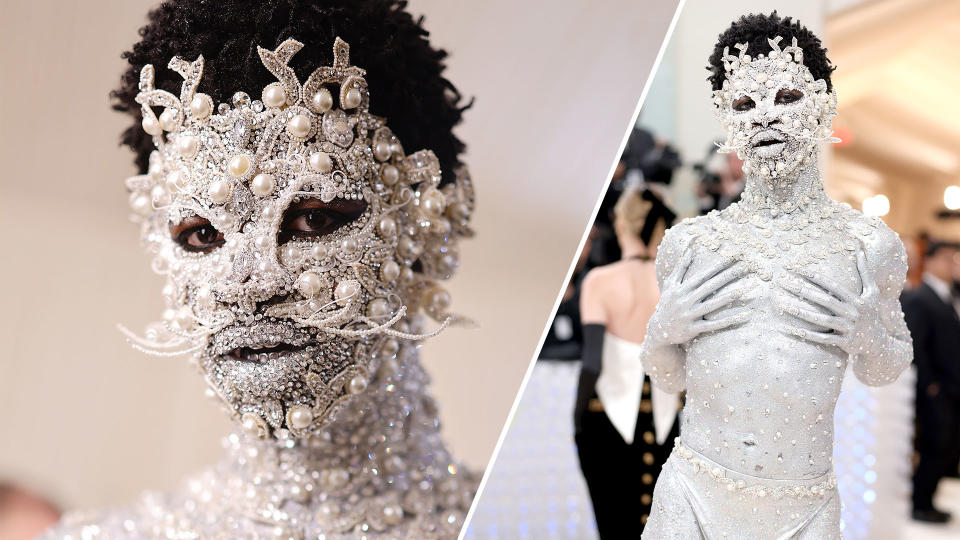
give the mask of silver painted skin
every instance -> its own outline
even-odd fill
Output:
[[[736,130],[727,140],[746,162],[747,186],[741,201],[722,211],[683,221],[668,231],[658,252],[657,269],[662,298],[649,324],[641,358],[655,385],[672,392],[687,389],[686,406],[681,415],[681,442],[665,466],[654,495],[654,508],[643,534],[644,540],[712,538],[841,538],[839,500],[832,475],[833,413],[848,363],[860,380],[871,385],[890,384],[909,365],[913,349],[898,301],[907,270],[904,249],[897,235],[876,218],[870,218],[826,196],[816,165],[817,146],[793,129],[808,121],[793,118],[810,111],[805,100],[830,105],[822,79],[814,84],[802,64],[782,78],[782,58],[761,57],[732,66],[746,80],[777,79],[777,84],[746,92],[728,68],[735,85],[717,101],[718,113],[728,130]],[[812,121],[826,141],[834,106],[824,106]],[[806,94],[796,105],[778,104],[776,89],[799,88]],[[748,94],[757,105],[747,113],[733,110],[730,102]],[[782,144],[753,146],[771,136]]]

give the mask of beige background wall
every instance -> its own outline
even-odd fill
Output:
[[[137,329],[160,314],[160,279],[149,272],[146,257],[138,249],[136,228],[128,222],[122,179],[133,172],[129,153],[115,144],[124,119],[109,111],[107,96],[122,68],[119,52],[131,45],[152,1],[47,1],[5,3],[0,20],[0,278],[2,288],[0,335],[0,478],[12,478],[45,490],[67,506],[101,505],[127,500],[145,487],[168,488],[184,473],[216,459],[219,438],[230,428],[218,408],[203,397],[202,383],[182,359],[155,359],[130,350],[114,327],[118,321]],[[481,330],[453,330],[423,347],[451,446],[464,461],[480,469],[488,460],[595,201],[599,193],[675,7],[675,2],[646,3],[532,0],[471,2],[412,0],[413,11],[425,14],[436,44],[452,50],[449,77],[477,101],[459,132],[470,145],[469,159],[478,188],[477,238],[464,245],[462,270],[451,286],[456,308],[482,322]]]

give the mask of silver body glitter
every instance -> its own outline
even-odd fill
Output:
[[[640,357],[655,384],[669,391],[687,390],[679,444],[669,459],[655,489],[652,513],[643,534],[644,539],[797,538],[840,538],[839,498],[832,472],[834,409],[848,363],[858,378],[871,386],[893,382],[910,363],[913,349],[898,301],[906,275],[906,257],[899,237],[884,224],[827,197],[816,164],[816,141],[830,139],[830,118],[835,115],[836,99],[823,80],[814,81],[796,44],[781,50],[775,37],[770,54],[751,58],[742,44],[739,56],[724,56],[728,78],[715,94],[716,113],[728,130],[727,150],[736,150],[744,161],[748,184],[741,201],[724,210],[681,222],[666,233],[656,260],[662,297],[651,320]]]

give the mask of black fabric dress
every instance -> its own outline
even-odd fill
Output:
[[[579,421],[580,428],[575,434],[580,466],[588,487],[600,536],[604,540],[639,538],[650,512],[654,485],[662,467],[673,448],[675,439],[679,434],[679,419],[674,422],[670,433],[662,445],[656,443],[652,410],[651,387],[649,376],[645,377],[633,444],[627,444],[608,418],[593,388],[596,379],[591,383],[582,376],[581,385],[589,389],[590,397]]]

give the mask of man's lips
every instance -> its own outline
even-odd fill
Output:
[[[314,337],[307,329],[298,327],[286,321],[259,321],[249,326],[240,325],[227,328],[215,334],[210,340],[208,353],[213,356],[229,357],[239,359],[248,359],[254,356],[286,353],[301,350],[307,345],[314,342]]]
[[[750,139],[752,148],[761,148],[773,146],[779,144],[783,144],[786,140],[783,134],[774,129],[765,129],[754,134]]]
[[[758,142],[753,145],[756,148],[770,146],[783,143],[783,141],[778,139],[769,139],[763,140]]]
[[[299,352],[305,349],[305,345],[296,346],[286,343],[282,343],[277,345],[269,347],[238,347],[227,352],[224,356],[233,360],[248,362],[262,362],[273,359],[277,359],[286,354]]]

